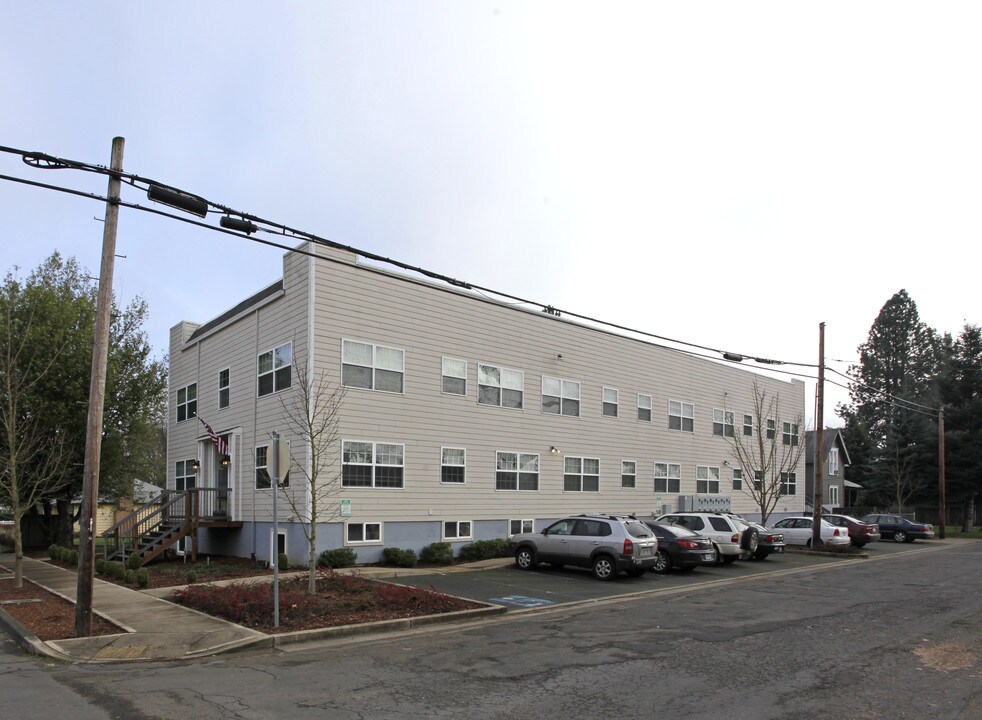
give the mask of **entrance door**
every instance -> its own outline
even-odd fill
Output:
[[[229,517],[229,481],[231,470],[231,455],[225,456],[217,455],[217,450],[216,448],[217,461],[216,465],[215,482],[216,494],[215,515],[219,517]],[[222,438],[227,448],[230,440],[229,435],[225,435]]]
[[[175,485],[177,491],[183,491],[190,488],[196,487],[196,475],[188,475],[184,477],[177,477]],[[182,537],[178,542],[176,546],[176,552],[181,555],[185,554],[190,538]],[[185,515],[193,510],[188,502],[182,500],[183,512]]]

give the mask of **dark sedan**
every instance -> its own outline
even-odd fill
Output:
[[[881,537],[880,529],[876,523],[868,523],[847,515],[835,514],[829,514],[821,516],[826,520],[833,525],[847,529],[852,546],[860,548],[870,542],[879,541]]]
[[[653,531],[658,540],[657,561],[650,571],[661,574],[667,573],[674,567],[684,571],[689,571],[702,564],[711,565],[715,563],[715,551],[711,540],[707,537],[699,534],[679,525],[673,525],[647,521],[645,524]]]
[[[878,525],[882,536],[886,538],[891,538],[896,542],[912,542],[916,539],[930,539],[934,538],[933,526],[929,524],[918,523],[898,515],[871,514],[859,519],[863,522]]]

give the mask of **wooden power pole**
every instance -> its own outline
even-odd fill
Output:
[[[122,169],[125,138],[115,137],[112,143],[110,170],[104,226],[103,241],[95,324],[83,474],[83,486],[80,519],[78,570],[75,617],[75,637],[86,637],[91,634],[95,549],[94,539],[99,480],[101,447],[108,354],[109,331],[111,322],[112,288],[121,181],[119,174]]]
[[[819,326],[820,335],[819,340],[819,350],[818,381],[816,389],[816,426],[814,459],[813,520],[813,530],[812,547],[816,548],[822,545],[821,532],[822,498],[823,494],[824,450],[824,342],[825,323],[821,322]]]
[[[940,539],[946,539],[946,488],[945,465],[945,437],[944,406],[942,405],[939,410],[939,536]]]

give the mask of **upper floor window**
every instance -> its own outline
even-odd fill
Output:
[[[193,383],[177,390],[176,403],[176,422],[180,422],[197,417],[196,406],[196,383]]]
[[[610,417],[618,417],[618,403],[619,393],[617,389],[604,387],[602,391],[602,415]]]
[[[621,486],[625,488],[634,488],[636,485],[636,462],[634,461],[622,460],[621,467]]]
[[[753,414],[743,414],[743,435],[749,437],[753,436]]]
[[[686,432],[694,432],[694,405],[676,400],[669,400],[669,430],[680,430]]]
[[[258,356],[257,370],[258,380],[258,396],[262,396],[290,388],[292,380],[292,342],[289,342],[263,353]]]
[[[732,489],[735,491],[742,491],[742,484],[743,476],[742,469],[736,468],[732,468]]]
[[[344,441],[342,455],[342,487],[402,488],[404,484],[404,446],[400,444],[378,443],[355,441]]]
[[[791,473],[783,472],[780,474],[781,484],[781,495],[796,495],[796,473]]]
[[[517,409],[523,409],[524,381],[524,375],[522,371],[484,364],[478,364],[478,403]]]
[[[681,465],[672,463],[662,463],[656,462],[654,465],[654,492],[676,493],[680,493],[681,471]]]
[[[720,409],[714,409],[713,414],[714,418],[713,423],[713,433],[715,436],[728,437],[734,437],[734,430],[735,422],[734,413]]]
[[[228,407],[230,403],[230,370],[227,368],[219,372],[219,410]]]
[[[797,446],[799,441],[798,434],[798,425],[790,422],[784,422],[783,424],[782,441],[784,445],[793,446]]]
[[[542,412],[547,413],[578,417],[580,408],[580,382],[546,376],[542,376]]]
[[[720,472],[718,467],[702,466],[697,466],[696,471],[696,492],[700,494],[718,494],[720,491]]]
[[[772,419],[766,419],[766,438],[769,440],[774,440],[776,437],[776,421]]]
[[[404,384],[404,351],[400,349],[366,343],[342,340],[342,385],[385,392],[402,393]]]
[[[839,468],[839,451],[837,447],[834,447],[830,449],[828,456],[828,474],[831,476],[837,475]]]
[[[466,395],[467,361],[453,358],[442,357],[442,392],[450,394]]]
[[[564,460],[564,491],[599,492],[599,459],[574,457],[566,456]]]
[[[509,490],[538,491],[539,455],[513,452],[496,452],[496,490]]]
[[[651,395],[642,394],[638,394],[637,399],[637,418],[639,421],[650,422],[651,420],[652,404],[652,399]]]
[[[441,449],[441,482],[446,483],[457,483],[461,484],[465,482],[466,452],[465,448],[451,448],[445,447]]]

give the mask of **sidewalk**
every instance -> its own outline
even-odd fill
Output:
[[[325,637],[381,630],[406,629],[436,622],[457,620],[505,612],[505,608],[496,606],[438,616],[374,623],[371,627],[351,626],[313,631],[269,635],[160,599],[175,588],[141,591],[95,579],[93,587],[93,611],[128,631],[123,634],[42,642],[6,613],[0,612],[0,628],[4,629],[30,652],[75,663],[164,660],[186,660],[249,648],[271,648],[277,645]],[[24,557],[24,578],[72,602],[76,599],[77,572],[37,560]],[[434,571],[400,571],[390,568],[355,568],[355,572],[380,578]],[[501,559],[456,567],[452,571],[471,570],[501,565]],[[1,554],[0,563],[12,570],[14,562],[13,554]]]

